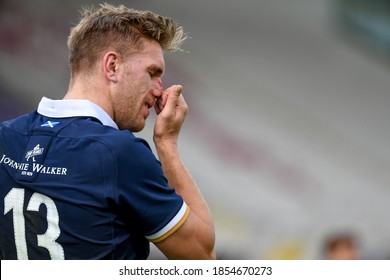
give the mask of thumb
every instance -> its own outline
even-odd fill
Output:
[[[183,90],[183,87],[180,85],[175,85],[170,88],[169,91],[165,107],[169,110],[166,111],[169,111],[176,108],[177,105],[179,101],[179,98]]]

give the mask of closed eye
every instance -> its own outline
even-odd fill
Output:
[[[151,77],[162,77],[164,71],[163,70],[163,69],[157,66],[150,66],[149,68],[148,66],[148,71]]]

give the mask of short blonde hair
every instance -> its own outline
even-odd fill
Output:
[[[149,38],[157,41],[165,52],[173,52],[181,49],[181,45],[185,41],[187,37],[181,26],[177,26],[175,21],[168,17],[164,17],[150,11],[140,11],[128,8],[123,5],[115,6],[106,3],[100,5],[100,9],[84,8],[81,12],[82,17],[80,21],[76,26],[72,28],[68,39],[69,59],[69,63],[72,77],[76,73],[82,70],[87,70],[92,67],[101,53],[105,51],[112,50],[125,54],[132,50],[138,50],[142,48],[142,38]]]

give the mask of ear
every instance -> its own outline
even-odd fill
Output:
[[[119,55],[117,52],[111,51],[105,54],[103,58],[103,70],[105,77],[109,80],[113,82],[117,82],[118,79],[117,74],[118,76],[119,62]]]

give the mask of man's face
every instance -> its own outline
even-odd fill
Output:
[[[154,105],[156,99],[162,95],[162,90],[161,77],[164,71],[165,67],[163,52],[158,42],[150,40],[144,40],[144,47],[141,51],[132,53],[126,59],[123,63],[119,77],[119,81],[117,89],[113,95],[114,119],[120,129],[125,129],[134,132],[141,131],[145,126],[146,120],[149,115],[149,111]]]

